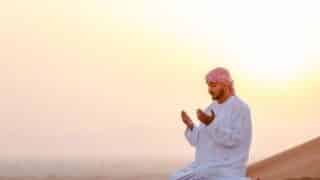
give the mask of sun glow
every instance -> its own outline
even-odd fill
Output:
[[[206,62],[205,65],[211,64],[217,60],[211,57],[223,57],[228,63],[241,68],[242,71],[249,71],[256,73],[255,78],[266,80],[289,80],[296,77],[304,66],[306,37],[305,22],[307,18],[307,8],[298,3],[287,0],[281,1],[271,1],[260,3],[251,0],[241,1],[213,1],[209,0],[195,1],[170,0],[156,1],[150,1],[138,0],[128,6],[124,6],[124,1],[115,1],[112,3],[108,1],[98,1],[99,8],[104,8],[109,7],[113,18],[117,21],[127,19],[127,21],[133,24],[143,24],[142,30],[146,33],[153,33],[157,36],[162,36],[174,39],[178,39],[181,43],[176,47],[184,47],[191,43],[194,51],[198,51],[204,54],[203,48],[210,56],[208,59],[198,59],[192,64],[202,64],[198,61]]]
[[[251,72],[249,73],[255,75],[251,78],[255,80],[274,81],[287,81],[296,79],[301,72],[301,68],[300,68],[303,62],[303,60],[295,59],[285,60],[275,58],[277,59],[267,60],[260,60],[262,61],[255,60],[243,62],[242,67],[243,71]]]

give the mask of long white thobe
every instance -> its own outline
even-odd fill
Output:
[[[248,161],[250,145],[251,145],[252,133],[251,115],[249,106],[241,99],[237,96],[230,96],[226,101],[220,104],[216,101],[214,101],[208,106],[204,110],[209,116],[212,109],[215,113],[215,119],[208,125],[201,123],[199,125],[195,125],[193,129],[186,128],[184,132],[185,137],[190,145],[195,148],[195,160],[184,168],[181,169],[172,174],[169,178],[171,180],[239,180],[245,179],[247,162]]]

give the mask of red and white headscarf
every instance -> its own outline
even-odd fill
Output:
[[[217,82],[225,84],[229,89],[231,94],[231,95],[235,95],[235,93],[233,81],[229,72],[226,68],[220,67],[218,67],[208,72],[207,76],[206,74],[206,79],[207,83],[212,82]]]

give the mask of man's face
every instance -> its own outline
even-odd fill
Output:
[[[211,82],[207,83],[208,87],[208,91],[211,96],[212,96],[212,100],[217,100],[222,97],[223,97],[225,92],[224,85],[225,84],[214,82]]]

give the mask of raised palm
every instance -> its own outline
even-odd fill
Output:
[[[181,117],[183,122],[188,128],[192,128],[193,126],[193,122],[186,112],[184,111],[181,112]]]
[[[204,113],[201,109],[197,109],[197,117],[199,120],[200,121],[203,123],[207,125],[211,123],[215,118],[215,114],[213,110],[211,110],[211,116],[206,114],[207,113]]]

